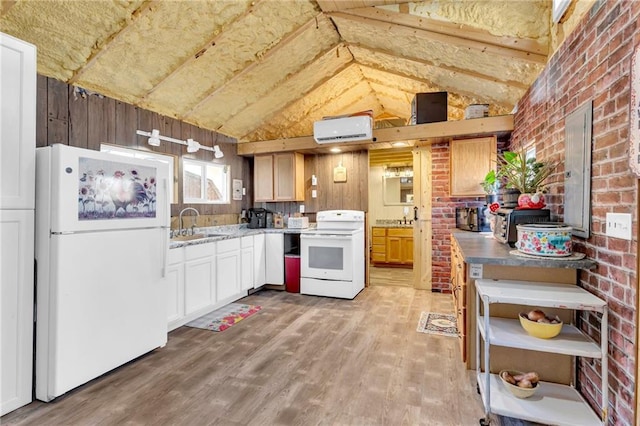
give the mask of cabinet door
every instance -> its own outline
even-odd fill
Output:
[[[0,33],[0,93],[2,93],[2,107],[0,111],[0,172],[0,209],[33,209],[35,205],[35,161],[36,91],[36,48],[32,45],[4,34]]]
[[[2,255],[0,259],[0,322],[2,326],[0,337],[0,369],[1,373],[0,416],[32,402],[33,311],[34,289],[34,211],[0,211],[0,251]]]
[[[261,201],[274,201],[274,191],[273,182],[274,178],[273,167],[273,155],[269,155],[265,156],[254,156],[254,199],[256,202]]]
[[[401,243],[402,237],[392,237],[388,236],[386,239],[386,259],[388,263],[401,263],[402,259],[402,250]]]
[[[408,238],[404,237],[406,238],[402,238],[403,260],[402,260],[404,264],[413,264],[413,238]]]
[[[218,253],[217,258],[217,300],[222,301],[239,293],[240,291],[240,250],[235,250],[223,253]]]
[[[283,234],[277,233],[266,234],[266,283],[269,284],[280,285],[284,284],[284,239]]]
[[[453,140],[450,144],[450,196],[480,196],[485,194],[480,184],[489,170],[495,169],[497,153],[497,143],[495,137],[482,138],[462,140]]]
[[[216,302],[215,285],[215,243],[210,243],[185,247],[185,292],[185,316],[198,310],[214,304]]]
[[[274,154],[274,199],[277,201],[304,201],[304,158],[302,154],[292,153],[287,153],[283,154]]]
[[[266,284],[266,258],[265,235],[263,234],[253,235],[254,241],[254,281],[253,288],[257,288]]]
[[[169,330],[172,330],[171,323],[180,319],[185,316],[184,307],[184,248],[180,247],[169,250],[168,255],[168,264],[166,277],[168,293],[167,302],[167,318],[169,325]]]
[[[244,291],[253,288],[254,284],[254,255],[253,236],[241,237],[241,245],[240,280],[240,288]]]

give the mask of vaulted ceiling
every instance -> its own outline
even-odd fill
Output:
[[[551,1],[472,1],[438,0],[422,2],[400,2],[396,0],[249,0],[186,1],[98,0],[3,1],[0,30],[38,46],[38,73],[236,138],[239,142],[256,141],[311,135],[313,122],[324,117],[372,109],[379,128],[406,124],[411,114],[411,101],[415,93],[441,91],[449,92],[449,120],[462,119],[469,104],[490,104],[490,115],[508,114],[543,68],[549,55]]]

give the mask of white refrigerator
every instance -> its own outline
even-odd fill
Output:
[[[57,144],[36,150],[36,346],[35,395],[38,400],[49,401],[129,361],[166,344],[167,340],[166,300],[167,294],[165,278],[170,214],[167,193],[166,170],[158,163]]]

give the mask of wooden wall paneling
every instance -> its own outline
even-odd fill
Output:
[[[79,95],[74,95],[74,86],[68,86],[68,92],[67,94],[69,102],[69,145],[77,147],[86,148],[88,147],[88,96],[84,97]]]
[[[115,101],[115,144],[127,147],[136,147],[138,144],[138,137],[136,133],[138,129],[138,109],[133,105],[119,101]]]
[[[47,81],[48,94],[47,99],[47,141],[48,145],[58,143],[69,144],[68,125],[68,110],[69,106],[68,95],[68,86],[63,82],[50,78]]]
[[[37,76],[37,91],[36,114],[36,147],[42,147],[47,146],[48,108],[48,78],[39,74]]]
[[[137,128],[144,131],[151,132],[153,128],[153,113],[147,110],[139,108],[137,111]],[[148,138],[143,136],[136,135],[135,144],[130,147],[134,148],[138,148],[148,146],[147,142]]]
[[[88,110],[87,121],[88,125],[87,138],[87,149],[100,150],[100,143],[106,143],[115,144],[115,100],[97,95],[90,95],[88,98]]]
[[[317,185],[312,187],[311,183],[313,174],[317,176],[317,155],[305,155],[304,159],[305,181],[305,212],[317,212],[317,198],[312,198],[312,190],[317,190]]]
[[[368,211],[369,199],[368,201],[369,190],[368,192],[369,184],[369,170],[368,151],[360,151],[358,157],[358,170],[360,201],[360,205],[358,209],[364,211]]]

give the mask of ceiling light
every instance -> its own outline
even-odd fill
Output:
[[[222,158],[224,155],[219,146],[217,145],[216,144],[213,148],[214,156],[217,159]]]
[[[392,146],[395,147],[404,147],[408,146],[408,143],[404,141],[398,141],[400,142],[396,142],[392,143]]]
[[[341,149],[336,147],[332,148],[329,150],[334,153],[338,153],[341,152]]]
[[[159,130],[157,129],[153,129],[148,140],[148,144],[152,146],[156,146],[156,147],[160,145],[159,132]]]
[[[197,152],[200,148],[200,144],[192,139],[190,138],[188,139],[187,140],[187,152],[189,153],[193,153]]]

